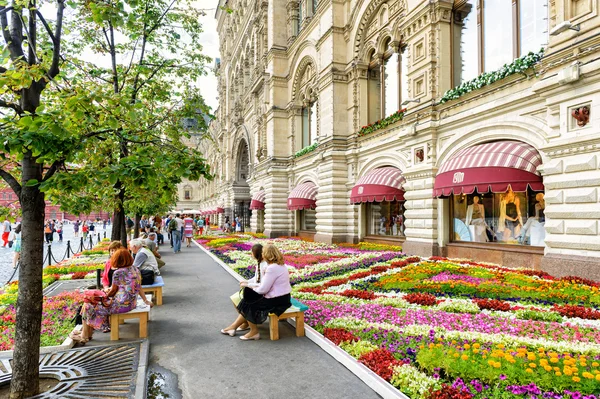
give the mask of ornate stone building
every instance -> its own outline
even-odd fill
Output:
[[[406,253],[470,258],[513,266],[542,268],[558,275],[577,274],[600,279],[599,191],[600,167],[600,31],[599,0],[220,0],[234,12],[216,11],[222,58],[219,74],[220,106],[205,145],[217,178],[200,186],[200,208],[223,208],[225,216],[241,215],[247,229],[273,236],[298,234],[329,242],[368,240],[402,243]]]

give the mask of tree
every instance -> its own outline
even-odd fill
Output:
[[[202,31],[199,19],[205,13],[195,8],[191,0],[119,0],[110,2],[91,0],[77,10],[73,27],[83,39],[77,48],[83,56],[85,49],[93,49],[95,59],[104,58],[104,62],[96,62],[95,66],[80,61],[76,66],[80,72],[79,78],[86,81],[88,86],[102,92],[107,101],[102,105],[103,117],[112,130],[105,143],[102,153],[113,150],[112,154],[103,159],[90,160],[87,165],[94,165],[94,173],[107,178],[113,189],[114,219],[111,239],[126,242],[125,223],[125,203],[128,191],[137,187],[152,190],[160,183],[156,174],[168,169],[175,185],[182,176],[195,180],[203,176],[210,176],[205,161],[197,152],[186,147],[182,141],[187,135],[180,123],[186,118],[193,117],[200,111],[207,113],[207,108],[194,83],[199,76],[205,73],[205,64],[209,59],[203,55],[199,36]]]
[[[108,156],[96,177],[110,182],[117,207],[116,229],[124,240],[123,202],[129,180],[142,185],[151,184],[155,172],[144,155],[159,148],[185,151],[180,140],[181,134],[176,127],[180,118],[205,107],[192,85],[195,76],[203,72],[202,64],[206,59],[200,54],[198,14],[189,2],[138,1],[88,1],[68,4],[76,8],[74,25],[70,25],[69,47],[63,46],[64,0],[51,0],[46,3],[51,10],[44,16],[37,0],[0,0],[0,23],[3,47],[0,63],[0,126],[2,149],[0,153],[0,176],[19,198],[22,214],[22,246],[18,297],[16,307],[16,329],[10,399],[34,396],[39,390],[39,351],[42,309],[43,227],[45,215],[45,192],[58,185],[74,192],[81,191],[85,182],[81,175],[92,163],[100,164],[99,158],[117,148],[116,156]],[[200,154],[181,152],[165,160],[167,166],[179,175],[197,179],[209,172]],[[82,54],[86,45],[111,59],[110,67],[104,68],[78,60],[72,54]],[[188,42],[197,45],[193,51],[181,56],[172,55],[183,50],[183,43],[175,39],[182,30],[189,33]],[[132,56],[128,65],[117,65],[119,51]],[[180,83],[168,81],[176,77],[188,79]]]

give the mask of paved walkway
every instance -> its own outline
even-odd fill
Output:
[[[150,355],[149,369],[174,373],[179,387],[175,390],[165,387],[171,398],[270,398],[362,398],[380,398],[377,394],[345,368],[305,337],[297,338],[293,329],[288,323],[280,323],[280,341],[269,341],[268,323],[260,326],[262,340],[246,342],[219,333],[220,329],[228,325],[237,315],[228,297],[239,288],[237,281],[200,249],[194,246],[190,248],[183,247],[181,253],[173,254],[167,242],[161,249],[166,265],[161,271],[166,283],[164,290],[164,305],[153,309],[152,319],[149,325]],[[176,381],[173,377],[166,381]]]

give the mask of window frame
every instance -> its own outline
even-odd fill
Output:
[[[402,66],[406,59],[404,55],[407,47],[405,44],[399,45],[397,50],[390,46],[391,38],[388,38],[385,42],[384,48],[386,49],[382,55],[378,54],[374,49],[370,54],[367,75],[367,82],[372,81],[371,73],[374,69],[378,69],[379,79],[379,104],[380,112],[379,119],[387,118],[386,109],[385,66],[394,54],[398,57],[396,72],[398,79],[398,83],[395,91],[398,99],[398,108],[402,109],[402,103],[405,99],[402,98],[403,85]],[[369,108],[368,117],[371,113],[372,101],[369,97],[367,102]],[[368,88],[367,95],[370,96],[371,92]],[[373,123],[369,119],[368,123]],[[395,109],[393,112],[399,111]]]
[[[301,148],[305,148],[313,144],[317,136],[317,131],[313,132],[312,126],[313,120],[313,112],[310,111],[314,105],[314,111],[315,127],[318,120],[318,103],[315,99],[315,101],[309,102],[302,106],[301,113],[301,121],[302,143]],[[308,134],[305,138],[305,122]],[[305,111],[307,115],[305,120]],[[304,141],[307,139],[307,142]]]
[[[485,3],[492,0],[475,0],[475,15],[477,23],[478,76],[485,72],[485,54],[484,50],[485,44],[485,37],[484,33],[485,27]],[[512,22],[512,58],[511,62],[520,57],[521,47],[521,30],[520,5],[522,1],[532,1],[530,0],[511,0],[512,10],[511,16]],[[454,16],[456,12],[461,10],[468,2],[468,0],[455,1],[452,12],[451,25],[452,37],[454,37],[454,31],[457,27]],[[454,38],[451,42],[451,60],[452,72],[451,76],[452,88],[459,85],[463,82],[457,82],[454,71],[456,60],[454,54]],[[546,0],[546,4],[547,14],[546,21],[549,21],[548,7],[548,0]],[[549,35],[547,30],[546,35]]]

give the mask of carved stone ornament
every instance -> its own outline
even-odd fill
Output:
[[[584,106],[572,110],[571,115],[577,120],[577,124],[579,127],[583,127],[587,125],[589,122],[590,114],[590,110],[588,106]]]
[[[424,149],[420,148],[415,151],[415,156],[419,163],[423,162],[424,158]]]

